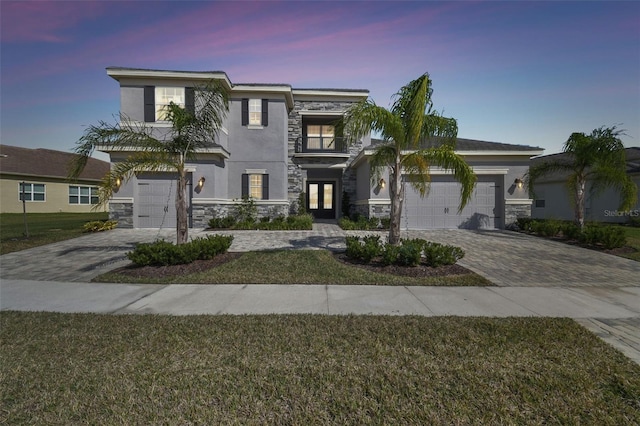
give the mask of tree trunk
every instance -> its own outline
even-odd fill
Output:
[[[404,194],[402,184],[401,169],[401,165],[398,158],[398,160],[395,167],[391,169],[390,176],[390,182],[389,189],[391,201],[390,226],[389,237],[388,243],[392,245],[398,245],[400,242],[400,227],[401,221],[402,205]]]
[[[188,218],[187,193],[186,189],[187,179],[185,170],[180,170],[178,174],[178,184],[176,198],[177,228],[177,244],[179,245],[188,242]]]
[[[584,220],[585,198],[585,193],[586,183],[585,179],[578,178],[576,184],[576,193],[575,217],[575,221],[578,226],[582,229],[584,228]]]

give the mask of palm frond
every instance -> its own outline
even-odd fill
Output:
[[[371,182],[374,183],[378,181],[382,176],[383,170],[387,167],[391,167],[395,162],[397,151],[395,144],[392,142],[387,142],[387,143],[376,146],[374,152],[369,159],[369,163],[371,172]]]
[[[574,165],[571,159],[561,159],[561,160],[541,162],[530,167],[528,172],[523,177],[525,185],[528,189],[530,197],[535,198],[535,188],[541,179],[546,176],[561,172],[570,172],[574,171]]]
[[[411,149],[417,148],[421,137],[426,110],[431,108],[431,94],[432,96],[431,81],[427,72],[404,86],[394,95],[394,101],[391,108],[391,112],[401,120],[403,126],[404,136],[404,145]]]
[[[374,101],[370,99],[365,99],[353,105],[346,111],[344,121],[344,130],[345,136],[350,143],[352,143],[373,132],[379,132],[385,141],[391,139],[402,142],[404,138],[402,124],[398,117],[394,116],[391,112],[382,107],[377,106]]]

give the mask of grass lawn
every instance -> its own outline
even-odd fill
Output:
[[[87,221],[108,220],[108,213],[101,212],[99,213],[27,213],[27,225],[29,233],[29,239],[25,238],[24,219],[21,213],[0,213],[0,255],[73,238],[82,235],[82,227]]]
[[[626,253],[620,254],[621,256],[638,261],[640,262],[640,227],[623,226],[624,231],[625,230],[627,241],[627,245],[636,249],[636,251],[632,253]]]
[[[360,284],[379,285],[482,286],[493,285],[490,281],[474,273],[463,275],[453,275],[437,277],[411,277],[371,272],[357,267],[346,265],[336,260],[328,250],[279,250],[273,251],[247,252],[237,259],[202,272],[176,275],[171,277],[156,277],[136,278],[114,272],[109,272],[95,278],[94,281],[124,283],[187,283],[210,284]],[[293,269],[290,265],[297,265]]]
[[[281,315],[277,316],[106,316],[102,315],[0,312],[0,352],[1,424],[442,424],[578,424],[623,425],[640,423],[640,368],[570,319],[518,318],[496,319],[485,318]]]

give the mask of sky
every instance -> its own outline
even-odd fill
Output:
[[[534,1],[366,1],[181,1],[0,1],[0,144],[72,151],[87,126],[103,121],[114,122],[119,110],[119,84],[105,73],[108,66],[191,71],[225,71],[232,83],[284,83],[296,88],[327,88],[368,89],[375,103],[386,108],[400,87],[428,71],[432,80],[434,109],[458,121],[458,137],[545,148],[545,154],[558,153],[572,132],[589,133],[600,126],[615,126],[625,130],[624,146],[640,146],[640,2]]]

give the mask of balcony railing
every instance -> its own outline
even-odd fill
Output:
[[[320,137],[312,136],[310,137],[301,137],[297,138],[295,146],[295,153],[348,153],[348,146],[345,139],[341,137]]]

